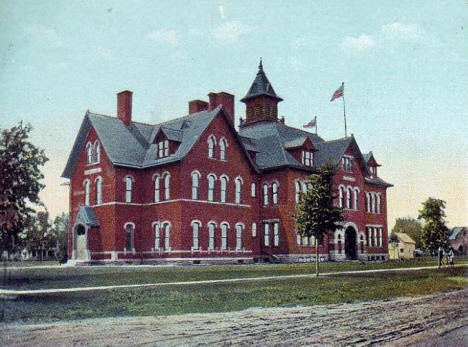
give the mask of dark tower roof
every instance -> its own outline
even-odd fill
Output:
[[[248,92],[244,98],[239,101],[245,102],[250,99],[255,97],[264,95],[280,101],[284,100],[278,96],[275,92],[271,84],[265,74],[263,70],[262,59],[260,61],[257,74]]]

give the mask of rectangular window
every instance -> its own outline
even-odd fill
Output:
[[[256,237],[257,235],[257,223],[252,223],[252,237]]]
[[[276,222],[273,224],[274,230],[274,246],[279,246],[279,224],[280,223]]]
[[[251,183],[251,197],[256,197],[256,185],[255,183]]]
[[[243,229],[241,225],[237,225],[236,228],[236,249],[238,250],[242,249],[242,235]]]
[[[164,142],[164,156],[168,156],[169,154],[169,142],[170,141],[166,140]]]
[[[192,227],[193,231],[193,249],[197,250],[199,247],[199,225],[198,223],[194,223]]]
[[[165,230],[165,249],[168,250],[170,249],[170,226],[167,224],[166,223]]]
[[[164,148],[163,141],[160,141],[158,145],[158,156],[159,158],[163,158],[164,156]]]
[[[302,244],[301,240],[302,242],[302,238],[300,234],[298,233],[297,232],[296,239],[297,245],[301,245]]]
[[[353,171],[353,167],[352,158],[348,157],[343,157],[342,160],[342,165],[344,170],[350,172],[352,172]]]
[[[155,230],[155,243],[154,247],[157,251],[160,247],[160,227],[158,223],[157,222],[154,226]]]
[[[269,225],[270,224],[266,223],[264,225],[264,244],[265,246],[269,246],[270,245],[269,234]]]

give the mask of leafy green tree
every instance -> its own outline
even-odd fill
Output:
[[[422,237],[423,247],[434,252],[438,249],[439,246],[445,248],[448,244],[448,237],[447,235],[448,229],[445,223],[445,210],[446,202],[442,200],[433,198],[429,198],[424,202],[422,203],[423,207],[419,212],[418,219],[424,219],[424,225],[422,231]]]
[[[296,210],[294,215],[296,230],[303,237],[307,237],[314,236],[316,240],[316,275],[319,276],[319,260],[318,245],[322,243],[324,238],[328,231],[333,231],[340,226],[340,222],[344,221],[342,214],[342,209],[334,205],[333,201],[337,196],[333,189],[332,181],[335,171],[334,166],[330,164],[326,164],[319,168],[317,172],[311,175],[308,180],[309,189],[305,193],[301,194],[301,198],[296,206]]]
[[[68,236],[69,214],[63,213],[55,218],[53,222],[52,228],[54,232],[57,237],[57,246],[58,250],[57,257],[61,263],[65,263],[68,259],[67,255],[68,245]]]
[[[35,214],[28,217],[27,222],[21,235],[21,239],[23,240],[23,244],[30,250],[34,249],[39,251],[40,255],[40,260],[43,260],[43,251],[51,249],[56,247],[57,243],[57,234],[54,229],[53,229],[49,219],[49,214],[47,210],[43,211],[40,211]]]
[[[19,236],[22,231],[27,219],[33,212],[32,206],[40,204],[39,193],[44,187],[40,180],[44,177],[40,169],[48,160],[43,151],[31,143],[28,139],[33,128],[29,124],[25,126],[21,123],[9,129],[2,129],[0,139],[0,254],[4,251],[11,252],[18,244]]]
[[[420,221],[414,218],[408,217],[401,218],[397,218],[395,225],[392,230],[392,233],[396,232],[400,233],[404,233],[408,235],[416,242],[415,247],[418,248],[422,248],[423,244],[422,239],[423,229],[422,225]]]

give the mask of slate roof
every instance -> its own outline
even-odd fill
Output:
[[[92,207],[88,206],[80,206],[79,209],[77,217],[77,221],[80,221],[78,222],[94,227],[100,226],[97,218]]]
[[[263,95],[268,96],[282,102],[283,99],[278,96],[274,90],[265,73],[263,69],[262,61],[260,61],[257,74],[252,84],[245,97],[240,100],[240,101],[244,102],[252,98]]]
[[[177,161],[183,158],[195,144],[199,137],[221,109],[221,105],[211,111],[204,111],[179,118],[156,125],[151,125],[133,122],[127,127],[116,117],[114,117],[87,112],[81,126],[62,176],[66,178],[70,178],[74,170],[79,155],[83,147],[90,128],[94,128],[108,157],[115,165],[142,168],[164,164]],[[171,156],[159,159],[156,158],[155,145],[151,144],[160,129],[168,136],[181,142],[177,151]]]
[[[314,145],[317,143],[324,142],[324,140],[315,134],[298,129],[290,127],[280,122],[259,122],[246,126],[241,127],[239,131],[241,140],[244,146],[249,145],[250,146],[254,145],[258,153],[256,157],[256,163],[259,169],[267,170],[286,166],[304,169],[306,168],[287,151],[286,146],[292,142],[296,143],[301,141],[305,141],[305,137],[309,137]]]
[[[466,230],[466,227],[454,227],[452,230],[450,235],[449,236],[449,240],[456,240],[459,234],[464,230]]]

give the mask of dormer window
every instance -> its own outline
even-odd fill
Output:
[[[158,158],[163,158],[169,156],[169,141],[167,140],[163,140],[165,141],[159,141],[158,146]]]
[[[376,171],[377,171],[375,166],[370,166],[369,169],[370,173],[372,177],[376,176]]]
[[[89,142],[86,146],[86,150],[87,164],[92,164],[99,163],[100,161],[100,145],[98,140],[96,140],[94,144],[93,146],[93,144]]]
[[[309,167],[313,166],[313,152],[305,150],[303,150],[302,153],[302,164]]]
[[[353,170],[353,158],[349,157],[343,157],[342,160],[342,164],[343,170],[344,170],[348,172],[352,172]]]

